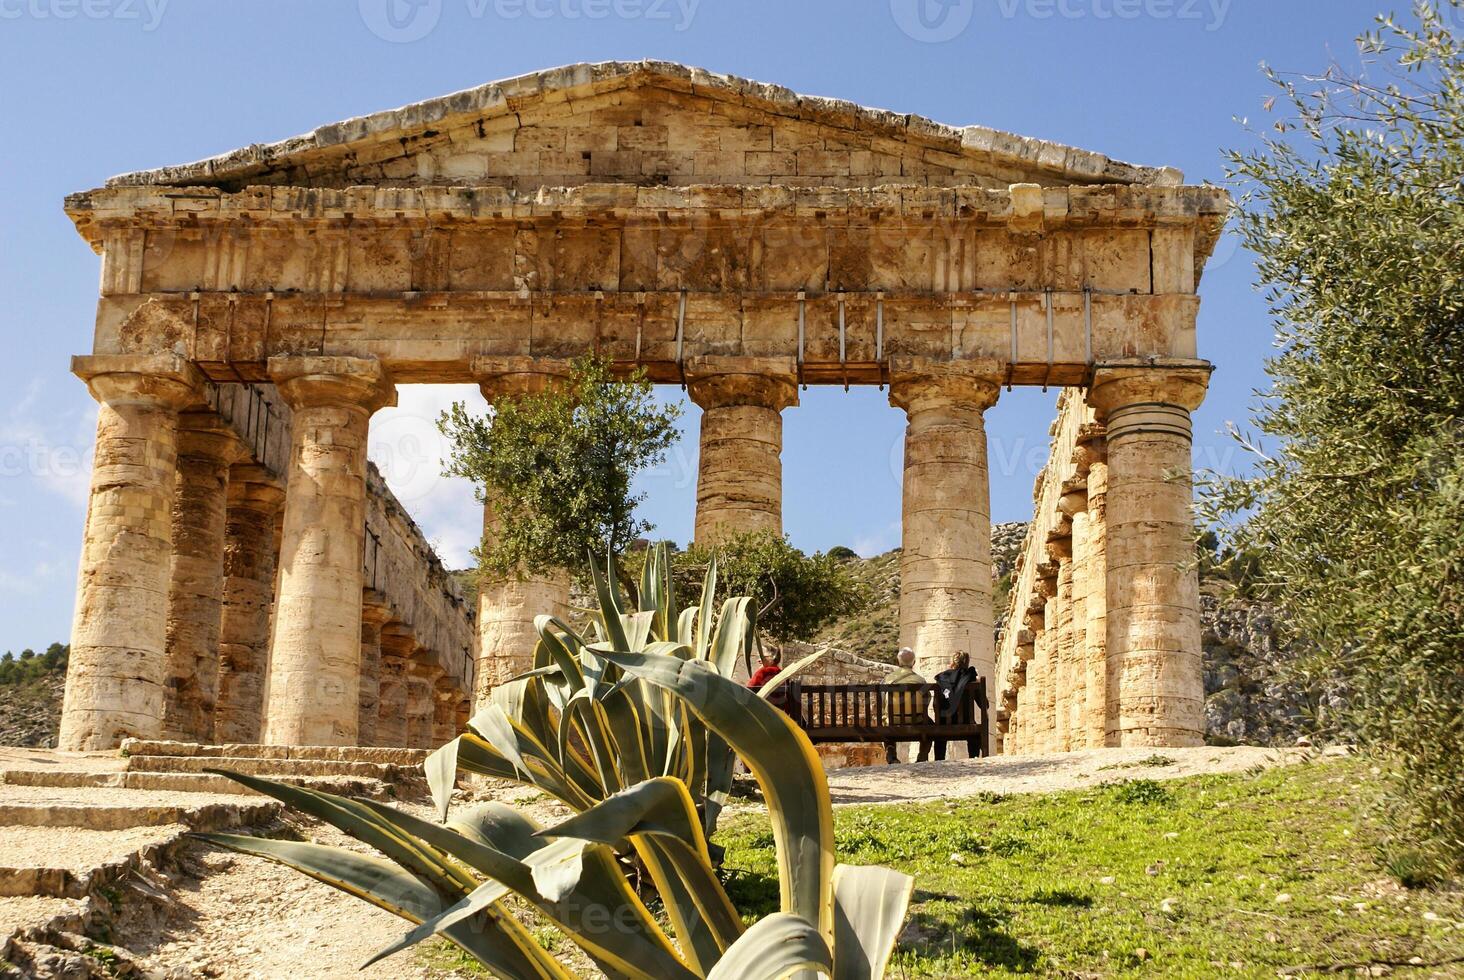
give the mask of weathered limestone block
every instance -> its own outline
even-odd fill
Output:
[[[435,708],[435,687],[437,678],[442,674],[441,668],[415,660],[409,665],[406,679],[407,695],[407,745],[413,748],[431,748]]]
[[[977,672],[993,685],[995,660],[993,624],[989,486],[984,411],[996,402],[1000,385],[993,365],[982,362],[944,362],[899,357],[891,362],[890,401],[907,412],[903,482],[900,620],[901,644],[916,651],[916,670],[929,678],[947,667],[955,653],[967,652]]]
[[[59,742],[67,750],[114,749],[125,736],[155,738],[161,734],[166,670],[166,624],[178,413],[202,402],[202,379],[192,365],[175,355],[74,357],[72,367],[100,403],[95,458],[79,575],[77,600]]]
[[[227,422],[211,411],[185,412],[180,418],[173,514],[173,551],[171,560],[167,630],[168,673],[165,690],[163,737],[178,741],[213,742],[219,679],[220,635],[224,580],[227,496],[231,466],[246,450]]]
[[[1190,413],[1203,401],[1210,366],[1192,361],[1136,365],[1122,364],[1100,366],[1089,396],[1107,428],[1107,636],[1109,739],[1111,744],[1171,746],[1201,745],[1203,736],[1203,684],[1198,581],[1192,541]]]
[[[703,411],[700,432],[700,452],[694,537],[697,544],[714,545],[737,533],[764,531],[782,534],[781,497],[782,409],[798,404],[795,364],[789,359],[766,358],[700,357],[685,364],[689,396]]]
[[[458,708],[467,699],[450,676],[444,673],[435,680],[433,695],[433,710],[430,747],[436,748],[450,741],[460,733],[462,729],[458,724]]]
[[[258,464],[236,464],[230,472],[223,556],[224,585],[219,638],[219,687],[214,719],[214,738],[224,743],[250,743],[259,741],[262,726],[264,681],[268,658],[270,627],[277,567],[276,532],[285,491],[274,477]]]
[[[408,681],[411,659],[416,645],[408,627],[396,621],[383,626],[380,632],[381,658],[375,745],[404,748],[409,746],[408,709],[409,700]]]
[[[479,648],[474,680],[474,705],[484,705],[494,686],[532,667],[533,652],[539,638],[533,623],[538,615],[568,616],[570,579],[568,570],[554,569],[541,572],[523,572],[500,579],[479,582],[478,613]],[[565,381],[565,365],[526,357],[477,358],[472,365],[484,397],[490,403],[536,394]],[[483,547],[491,551],[496,537],[497,519],[493,500],[484,501]]]
[[[367,589],[363,597],[361,631],[361,659],[358,710],[358,745],[376,745],[382,667],[382,627],[390,620],[391,614],[379,594]]]
[[[280,393],[293,410],[292,452],[281,547],[281,570],[271,653],[269,698],[263,739],[270,744],[350,745],[357,743],[362,585],[362,537],[365,513],[367,432],[371,413],[395,401],[395,389],[377,360],[360,358],[303,356],[270,358],[269,367]]]

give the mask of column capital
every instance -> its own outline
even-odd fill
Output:
[[[1116,409],[1143,404],[1170,405],[1194,412],[1203,400],[1213,366],[1209,362],[1200,360],[1109,361],[1096,366],[1088,400],[1100,414],[1109,415]],[[1110,430],[1114,425],[1110,418],[1108,422]]]
[[[791,358],[766,358],[711,356],[689,358],[684,365],[690,399],[703,409],[743,405],[752,405],[778,411],[799,404],[796,361]]]
[[[383,627],[392,620],[394,614],[387,604],[386,597],[376,589],[363,589],[362,606],[362,617],[363,623],[372,625],[379,629]]]
[[[907,412],[951,404],[985,410],[996,403],[1000,390],[1001,368],[993,359],[941,360],[917,357],[895,357],[890,360],[890,403]]]
[[[95,400],[109,404],[148,404],[177,411],[205,405],[205,378],[191,362],[177,354],[156,355],[83,355],[71,357],[71,371],[85,381]]]
[[[179,457],[191,456],[208,458],[228,466],[247,457],[247,448],[235,430],[216,413],[209,411],[188,411],[180,415],[177,450]]]
[[[1079,428],[1071,458],[1076,474],[1086,478],[1095,464],[1100,464],[1106,461],[1106,427],[1099,423],[1088,423]]]
[[[230,501],[236,500],[276,506],[283,501],[285,492],[284,480],[259,463],[248,461],[235,463],[230,470]]]
[[[397,404],[395,387],[383,365],[375,358],[310,355],[279,355],[268,358],[268,371],[279,392],[292,409],[346,405],[364,408],[368,413]]]
[[[483,395],[491,403],[499,397],[520,397],[537,394],[566,381],[571,375],[571,365],[568,361],[526,356],[479,356],[472,359],[470,369]]]

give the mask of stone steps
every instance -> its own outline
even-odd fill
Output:
[[[127,773],[185,773],[202,774],[211,769],[226,769],[243,774],[274,778],[297,777],[350,777],[358,779],[371,779],[387,782],[407,782],[423,779],[419,768],[383,763],[312,759],[285,759],[233,757],[133,756],[128,759]]]
[[[0,803],[0,897],[81,898],[128,872],[139,861],[179,842],[187,833],[224,831],[260,825],[275,819],[282,809],[279,803],[234,801],[181,804],[139,793],[136,803],[73,804],[40,800]]]
[[[257,795],[255,791],[221,775],[211,773],[127,771],[113,773],[66,770],[0,770],[0,785],[55,788],[61,789],[82,788],[127,789],[175,793],[202,793],[214,795]],[[275,775],[276,780],[340,795],[380,798],[393,796],[391,784],[376,778]]]
[[[129,759],[144,756],[232,759],[236,758],[357,762],[414,767],[420,767],[431,753],[428,749],[364,746],[278,746],[244,743],[213,745],[128,738],[123,741],[120,750],[122,756]]]

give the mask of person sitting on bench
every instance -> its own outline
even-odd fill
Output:
[[[938,686],[937,722],[943,724],[953,724],[967,720],[958,717],[964,698],[966,687],[977,679],[977,672],[969,665],[969,653],[959,652],[953,657],[948,669],[936,675],[935,682]],[[935,761],[945,761],[947,740],[937,737],[934,741]],[[978,741],[970,738],[967,742],[969,758],[975,758],[980,755]]]
[[[781,650],[774,647],[759,651],[760,663],[747,682],[747,687],[754,691],[758,691],[781,671]]]
[[[924,706],[924,694],[911,692],[902,692],[890,695],[889,724],[896,725],[919,724],[930,720]],[[915,655],[911,648],[905,646],[897,654],[897,666],[882,680],[886,685],[901,684],[928,684],[927,680],[913,670]],[[887,739],[884,743],[887,765],[900,762],[897,741]],[[923,762],[927,760],[931,746],[931,740],[927,737],[922,737],[919,742],[918,757],[912,761]]]

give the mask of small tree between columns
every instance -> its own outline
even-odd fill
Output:
[[[630,491],[635,475],[662,462],[677,438],[678,405],[658,403],[643,370],[616,379],[607,360],[592,355],[576,360],[564,383],[515,398],[499,400],[488,415],[473,415],[463,403],[455,403],[438,421],[453,446],[445,472],[473,480],[482,500],[491,501],[497,522],[493,544],[475,550],[481,573],[495,577],[579,567],[587,552],[603,556],[607,547],[616,555],[653,528],[635,513],[644,496]]]

